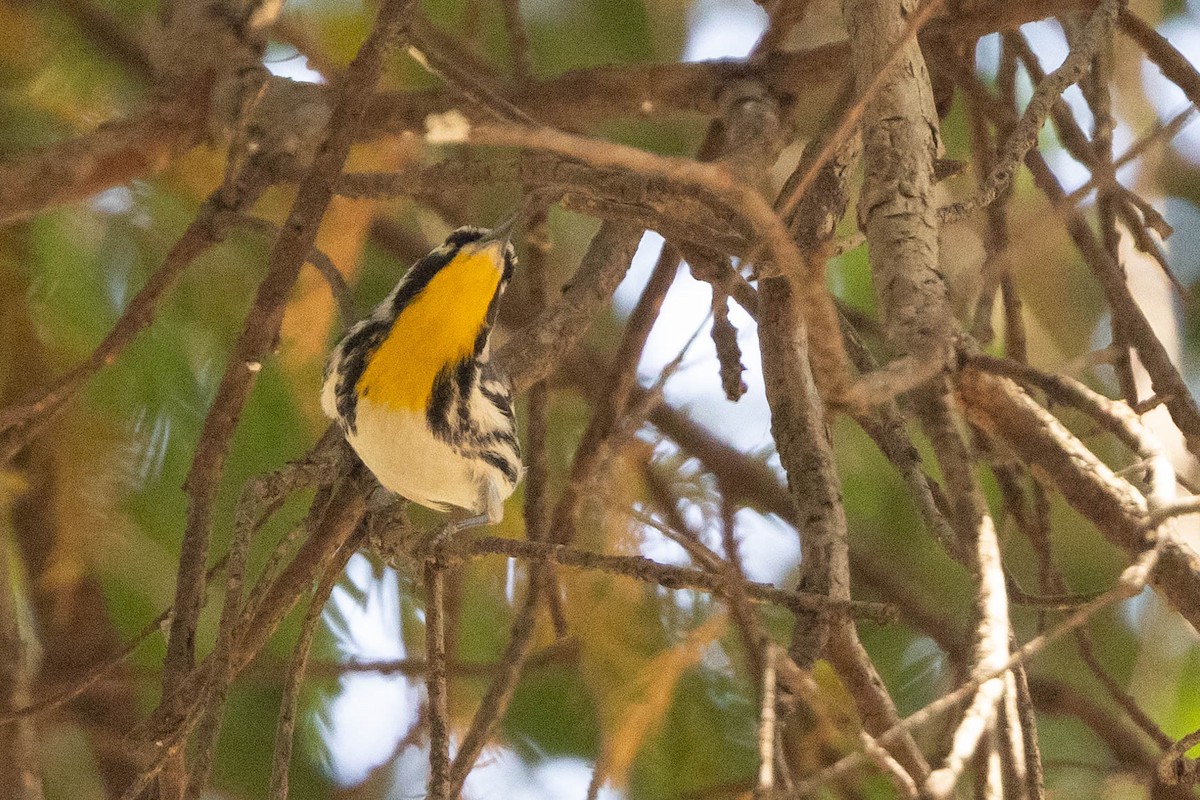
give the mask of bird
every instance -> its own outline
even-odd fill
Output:
[[[323,379],[321,403],[324,413],[338,424],[351,448],[384,488],[412,502],[437,511],[460,509],[468,515],[453,523],[455,530],[502,521],[505,502],[519,482],[523,471],[509,380],[490,360],[490,339],[500,300],[518,262],[508,236],[512,222],[490,229],[465,226],[451,232],[444,242],[414,264],[369,315],[352,326],[330,354]]]

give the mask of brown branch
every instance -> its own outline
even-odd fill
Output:
[[[173,619],[164,666],[163,695],[168,725],[179,715],[179,690],[193,665],[195,631],[204,589],[204,573],[211,531],[213,506],[229,445],[257,370],[253,369],[270,350],[278,331],[290,291],[313,244],[325,210],[382,69],[383,60],[414,0],[386,0],[379,12],[378,21],[348,69],[321,146],[309,172],[300,185],[295,200],[269,258],[267,270],[203,426],[185,486],[188,499],[186,526],[181,551]]]
[[[481,123],[463,130],[466,141],[475,144],[506,146],[559,154],[601,167],[619,168],[648,177],[665,178],[690,189],[708,193],[719,198],[760,237],[775,266],[787,275],[800,272],[795,247],[781,222],[757,191],[734,175],[729,169],[684,158],[663,156],[612,142],[577,136],[549,128]]]
[[[678,251],[669,243],[665,243],[647,284],[626,323],[625,330],[606,381],[608,389],[596,405],[573,458],[567,482],[555,508],[551,528],[554,541],[566,544],[574,542],[577,523],[584,497],[590,494],[601,469],[623,438],[618,435],[632,390],[637,386],[637,367],[650,332],[657,318],[667,292],[675,280],[680,262]]]
[[[1009,381],[968,368],[958,378],[958,387],[969,418],[983,429],[1002,438],[1024,462],[1037,468],[1040,474],[1053,483],[1070,506],[1093,523],[1110,542],[1136,558],[1154,546],[1160,550],[1160,560],[1150,582],[1191,625],[1200,630],[1200,557],[1186,544],[1169,535],[1153,538],[1145,498],[1088,451],[1057,419]]]
[[[204,134],[204,122],[207,112],[207,95],[200,94],[168,103],[150,105],[127,119],[105,123],[92,132],[55,144],[0,165],[0,224],[26,219],[52,206],[83,200],[104,190],[162,170],[177,156],[195,146]]]
[[[508,37],[510,55],[514,77],[521,81],[527,81],[531,79],[533,74],[533,64],[528,31],[521,16],[520,0],[502,0],[501,4],[504,14],[504,22]]]
[[[489,115],[500,121],[518,124],[537,125],[536,120],[502,95],[495,85],[488,71],[472,58],[455,40],[430,25],[420,22],[410,27],[408,52],[422,67],[447,83],[456,93]]]
[[[571,70],[546,80],[525,82],[503,93],[506,101],[535,115],[546,124],[579,130],[619,117],[639,117],[669,113],[690,113],[710,117],[719,113],[718,98],[722,87],[735,79],[759,80],[773,97],[783,98],[789,106],[827,102],[828,88],[843,76],[850,52],[850,42],[839,42],[800,52],[771,51],[752,63],[724,60],[684,64],[617,65]],[[970,42],[989,33],[1017,28],[1022,24],[1075,10],[1095,8],[1096,0],[1031,0],[1017,3],[998,0],[976,6],[968,11],[933,19],[926,28],[960,42]],[[425,118],[456,107],[455,98],[441,89],[418,92],[382,92],[374,101],[363,131],[370,136],[408,131],[424,132]]]
[[[1119,25],[1123,33],[1130,37],[1145,52],[1147,56],[1162,72],[1165,77],[1181,89],[1192,105],[1200,107],[1200,74],[1190,61],[1164,37],[1149,24],[1125,7],[1121,7],[1119,18]]]
[[[215,758],[215,752],[229,689],[233,676],[230,666],[233,659],[234,628],[242,610],[242,597],[249,551],[253,536],[257,531],[257,506],[250,501],[254,498],[255,486],[252,482],[244,490],[236,517],[233,538],[229,548],[226,586],[215,648],[210,660],[214,664],[209,681],[205,688],[206,701],[196,732],[196,755],[187,784],[186,793],[187,800],[196,800],[206,790]]]
[[[1081,630],[1076,633],[1076,646],[1081,659],[1113,700],[1126,714],[1132,722],[1163,750],[1169,749],[1174,742],[1149,716],[1137,703],[1136,699],[1123,689],[1099,661],[1091,645],[1091,640],[1085,631]]]
[[[1200,454],[1200,408],[1171,360],[1170,355],[1131,294],[1121,265],[1113,261],[1097,242],[1087,222],[1079,213],[1065,206],[1065,192],[1041,156],[1034,150],[1025,159],[1037,184],[1066,222],[1068,233],[1101,286],[1113,315],[1120,317],[1130,343],[1135,348],[1148,375],[1154,392],[1164,398],[1173,420],[1184,436],[1189,451]]]
[[[641,556],[606,555],[563,545],[488,537],[482,537],[469,541],[453,541],[446,545],[446,557],[451,560],[481,555],[502,555],[534,561],[550,561],[564,566],[619,575],[671,589],[698,589],[728,599],[736,590],[727,576],[690,568],[669,566]],[[885,624],[895,621],[894,608],[887,604],[851,600],[834,601],[820,595],[782,590],[766,584],[747,582],[745,586],[746,595],[755,601],[768,603],[796,612],[822,610],[831,614],[847,614]]]
[[[1091,697],[1070,684],[1041,676],[1030,676],[1030,694],[1042,713],[1069,715],[1076,717],[1106,746],[1118,764],[1144,776],[1150,787],[1150,797],[1166,800],[1195,800],[1195,793],[1184,788],[1165,784],[1157,776],[1158,751],[1152,752],[1145,740]]]
[[[850,47],[842,42],[798,53],[771,52],[758,62],[717,61],[692,64],[624,65],[574,70],[547,80],[526,82],[502,95],[516,107],[533,109],[546,124],[586,128],[616,118],[666,113],[716,114],[719,89],[733,79],[750,78],[762,81],[773,95],[795,103],[816,101],[843,74]],[[211,85],[185,84],[166,105],[151,105],[138,118],[109,124],[92,133],[0,166],[0,221],[23,218],[56,204],[75,201],[162,169],[172,158],[196,145],[204,135]],[[1019,3],[992,2],[950,18],[935,19],[930,25],[960,41],[971,41],[983,35],[1074,9],[1092,7],[1095,0],[1038,0]],[[455,108],[457,99],[452,93],[439,89],[413,92],[383,92],[373,97],[359,137],[371,139],[407,131],[423,131],[427,116]],[[315,85],[298,89],[297,106],[309,101],[323,107],[329,88]],[[171,69],[187,73],[190,60]],[[195,68],[192,74],[206,74],[209,70]]]
[[[1145,467],[1146,503],[1152,517],[1162,508],[1170,507],[1176,496],[1176,477],[1174,467],[1163,444],[1153,435],[1127,403],[1109,399],[1068,376],[1045,373],[1022,363],[981,355],[968,357],[967,363],[986,371],[1015,379],[1044,391],[1049,399],[1080,409],[1113,434],[1139,457],[1141,466]]]
[[[150,83],[154,77],[155,65],[147,47],[137,36],[131,34],[116,17],[89,0],[61,0],[59,6],[70,17],[93,44],[119,62],[125,70],[144,83]]]
[[[795,215],[800,227],[794,234],[805,268],[760,281],[760,347],[767,401],[771,409],[771,432],[785,470],[798,518],[804,521],[799,589],[843,601],[850,596],[847,523],[842,498],[842,490],[827,429],[826,411],[815,380],[815,360],[809,348],[822,334],[812,329],[810,316],[803,313],[800,298],[812,284],[825,285],[824,253],[848,204],[846,174],[857,157],[856,148],[843,146],[814,173],[821,180],[819,193],[792,195],[802,202]],[[831,621],[820,615],[800,615],[795,622],[789,653],[799,666],[808,670],[821,656],[830,633]]]
[[[494,677],[480,703],[480,707],[463,739],[450,770],[449,798],[458,798],[467,777],[508,707],[532,648],[536,627],[537,610],[540,604],[539,595],[547,589],[547,582],[536,565],[531,571],[526,597],[513,622],[509,643],[501,659]]]
[[[902,40],[908,24],[898,5],[873,0],[859,0],[846,6],[844,13],[851,40],[854,69],[858,86],[863,93],[887,67],[887,80],[867,104],[863,117],[864,182],[859,205],[870,251],[873,281],[879,298],[886,337],[895,355],[914,355],[926,362],[941,362],[954,333],[944,280],[938,266],[937,211],[933,195],[934,175],[933,158],[940,145],[938,121],[924,59],[915,41],[901,47],[903,56],[894,68],[889,68],[892,43]]]
[[[30,640],[31,630],[22,630],[22,598],[13,579],[19,573],[9,554],[16,552],[10,547],[7,534],[0,542],[0,707],[15,708],[26,704],[32,687],[36,644]],[[38,763],[36,731],[30,716],[19,716],[8,725],[0,726],[0,751],[5,755],[0,761],[0,793],[15,800],[43,800],[41,769]]]
[[[422,570],[426,594],[426,673],[427,703],[429,712],[430,764],[430,776],[428,796],[432,800],[446,800],[450,795],[451,766],[449,758],[449,722],[447,704],[445,605],[445,579],[443,566],[435,558],[427,560]]]
[[[348,544],[343,546],[325,568],[306,611],[288,669],[276,727],[274,748],[268,797],[272,800],[287,800],[290,768],[300,691],[313,641],[323,611],[335,585],[356,548]]]
[[[985,184],[971,198],[940,209],[939,214],[943,222],[951,222],[969,215],[973,210],[989,205],[1011,182],[1016,170],[1029,150],[1036,142],[1038,132],[1063,92],[1070,86],[1079,81],[1089,67],[1094,55],[1107,41],[1121,5],[1121,0],[1102,0],[1086,24],[1062,64],[1039,83],[1022,117],[1015,127]]]
[[[70,370],[36,398],[0,412],[0,463],[6,462],[45,427],[98,371],[113,362],[138,334],[152,323],[162,298],[179,280],[183,272],[196,258],[226,237],[238,213],[253,203],[266,187],[266,176],[254,166],[249,166],[246,171],[212,194],[167,255],[163,263],[131,301],[109,332],[87,359]]]
[[[903,59],[912,57],[909,45],[932,16],[943,4],[943,0],[928,0],[910,16],[906,11],[908,21],[903,33],[889,44],[887,55],[868,83],[859,82],[858,91],[853,103],[846,110],[836,128],[825,137],[816,156],[808,161],[806,170],[777,205],[783,218],[790,217],[829,160],[849,141],[854,131],[858,127],[869,102],[894,78],[893,72]]]
[[[550,403],[548,385],[543,379],[529,387],[524,459],[525,463],[523,513],[527,538],[534,541],[549,540],[551,522],[549,444],[548,435]],[[529,285],[529,312],[541,315],[547,304],[548,263],[550,236],[548,209],[543,209],[530,218],[526,235],[528,254],[523,264]],[[549,606],[557,637],[561,639],[567,633],[567,622],[555,569],[549,564],[545,569],[537,572],[547,583],[542,596]]]
[[[1157,771],[1159,780],[1169,786],[1193,786],[1200,783],[1200,760],[1186,757],[1186,752],[1200,742],[1200,729],[1189,734],[1173,744],[1162,757],[1159,762]]]
[[[602,223],[584,255],[576,274],[556,302],[552,304],[533,322],[497,352],[497,361],[510,378],[516,393],[521,393],[534,383],[549,376],[555,367],[582,339],[597,314],[609,301],[613,292],[625,275],[642,235],[642,228],[618,223]]]
[[[1051,628],[1013,651],[1004,664],[989,672],[980,672],[954,690],[942,696],[876,737],[880,744],[886,746],[920,728],[959,706],[976,692],[983,683],[1003,675],[1017,665],[1027,663],[1056,641],[1086,623],[1093,615],[1116,602],[1135,596],[1146,584],[1147,579],[1155,567],[1156,551],[1149,551],[1136,563],[1125,569],[1116,585]],[[865,755],[859,751],[844,757],[797,786],[796,796],[814,796],[824,784],[848,774],[863,762]]]
[[[747,256],[752,248],[749,227],[708,192],[624,170],[591,165],[555,155],[531,153],[517,160],[450,160],[431,165],[412,166],[394,173],[356,173],[343,176],[338,185],[338,194],[356,198],[382,198],[408,196],[439,209],[446,204],[446,198],[469,188],[509,183],[545,189],[566,209],[609,221],[634,223],[660,232],[667,239],[682,244],[701,245],[739,256]],[[730,288],[744,305],[753,307],[754,302],[746,302],[746,289],[754,290],[739,275],[737,280],[729,279]]]

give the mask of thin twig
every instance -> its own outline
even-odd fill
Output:
[[[427,702],[429,711],[430,769],[428,796],[431,800],[446,800],[450,786],[451,768],[449,757],[449,740],[446,673],[445,610],[445,583],[444,568],[434,557],[424,562],[423,573],[426,595],[426,657],[428,666],[426,672]]]
[[[1004,664],[989,672],[977,674],[951,692],[944,695],[876,737],[880,744],[886,746],[905,733],[918,729],[956,707],[976,692],[983,683],[998,677],[1018,664],[1025,664],[1063,636],[1080,627],[1095,614],[1114,603],[1134,596],[1144,588],[1148,576],[1157,562],[1157,551],[1150,550],[1136,563],[1126,568],[1116,585],[1048,630],[1012,652]],[[823,785],[849,774],[862,763],[866,755],[852,752],[797,786],[794,797],[808,797],[817,795]]]
[[[188,800],[196,800],[206,790],[211,772],[229,688],[233,678],[231,663],[233,659],[234,629],[242,611],[242,601],[246,567],[253,535],[256,531],[257,506],[252,502],[254,487],[252,483],[247,485],[239,504],[240,514],[236,515],[233,539],[229,548],[226,585],[216,644],[211,660],[213,665],[205,691],[205,703],[196,733],[196,756],[192,766],[185,795]]]
[[[91,667],[85,675],[67,687],[54,694],[17,709],[0,709],[0,725],[8,724],[22,717],[39,715],[64,706],[82,695],[106,677],[116,668],[127,661],[137,649],[153,635],[163,630],[163,625],[170,617],[172,609],[168,607],[148,623],[125,645],[117,652],[104,661]],[[223,570],[226,564],[226,557],[222,556],[208,571],[206,579],[211,580]]]
[[[967,200],[952,204],[940,210],[939,215],[943,223],[962,219],[976,209],[989,205],[1011,182],[1016,170],[1027,152],[1035,143],[1040,129],[1064,90],[1078,81],[1087,69],[1097,49],[1105,43],[1122,5],[1121,0],[1101,0],[1096,10],[1088,21],[1063,63],[1039,84],[1021,119],[1013,131],[987,182]]]
[[[450,766],[450,781],[448,797],[458,798],[466,779],[503,715],[507,709],[531,651],[536,627],[536,612],[541,602],[539,598],[547,583],[539,577],[535,566],[531,576],[524,604],[515,617],[509,643],[500,661],[493,679],[482,699],[479,708]]]
[[[859,123],[869,103],[880,91],[891,77],[894,69],[907,54],[909,44],[943,4],[943,0],[926,0],[925,4],[910,16],[907,28],[902,35],[893,42],[886,60],[867,85],[860,90],[854,102],[846,111],[837,127],[825,137],[820,151],[809,163],[806,172],[792,187],[790,193],[777,204],[781,218],[787,219],[791,215],[829,160],[849,139],[853,130]]]
[[[282,231],[269,257],[266,277],[261,283],[205,421],[185,486],[188,501],[186,525],[181,549],[173,618],[164,665],[163,686],[166,725],[175,724],[181,711],[179,691],[193,666],[196,628],[205,585],[204,577],[217,489],[235,427],[258,370],[254,368],[272,348],[291,289],[315,241],[317,231],[380,74],[384,58],[415,0],[385,0],[378,14],[377,23],[348,68],[318,154],[299,189]],[[179,779],[177,768],[167,772],[168,781]]]
[[[1200,730],[1196,730],[1173,744],[1161,758],[1158,764],[1158,777],[1165,784],[1169,786],[1192,786],[1200,782],[1200,760],[1189,758],[1185,755],[1188,750],[1200,743]]]
[[[759,767],[755,797],[761,800],[769,800],[773,792],[774,784],[774,758],[776,747],[776,670],[775,666],[776,648],[769,646],[766,650],[765,664],[761,683],[762,691],[758,737]]]
[[[85,360],[70,370],[36,399],[0,412],[0,463],[5,463],[49,423],[97,372],[115,361],[120,354],[155,318],[159,303],[168,291],[177,284],[184,270],[206,251],[226,238],[237,213],[252,204],[266,188],[268,177],[255,166],[251,166],[208,197],[195,218],[167,254],[162,265],[134,297],[102,341]]]
[[[859,739],[868,758],[880,768],[889,779],[899,796],[911,800],[916,800],[920,795],[918,788],[912,777],[878,741],[867,732],[860,729]]]
[[[504,22],[508,37],[510,55],[514,77],[519,81],[527,81],[533,77],[533,64],[528,30],[521,15],[520,0],[500,0],[504,16]]]
[[[1080,658],[1105,689],[1108,694],[1125,712],[1133,722],[1163,750],[1169,749],[1174,742],[1149,716],[1137,703],[1134,697],[1123,689],[1099,661],[1091,645],[1091,640],[1087,632],[1081,628],[1075,635],[1076,645]]]
[[[299,698],[312,645],[322,613],[335,585],[356,549],[348,544],[342,547],[332,561],[327,565],[313,594],[301,624],[300,635],[294,648],[283,689],[276,729],[269,791],[267,797],[271,800],[288,800],[289,772],[294,742],[294,734],[299,704]]]
[[[352,294],[341,273],[328,255],[314,245],[307,257],[307,263],[311,263],[327,284],[339,310],[343,326],[348,327],[355,319]],[[281,232],[280,227],[274,223],[262,218],[243,215],[238,220],[244,225],[272,237],[278,237]]]
[[[470,540],[455,540],[446,544],[446,558],[451,561],[477,555],[501,555],[535,561],[550,561],[566,566],[621,575],[672,589],[695,588],[729,598],[734,591],[728,578],[699,570],[665,565],[641,556],[624,556],[606,555],[558,544],[506,539],[497,537],[480,537]],[[855,617],[885,624],[895,620],[895,609],[888,604],[852,600],[846,601],[831,601],[822,595],[782,590],[766,584],[746,582],[745,591],[749,598],[798,612],[824,611],[833,614],[847,613]]]

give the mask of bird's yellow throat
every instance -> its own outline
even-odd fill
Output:
[[[370,360],[357,385],[358,395],[387,407],[425,413],[437,373],[445,366],[473,356],[474,345],[502,276],[503,268],[503,245],[476,249],[469,246],[438,272],[400,313],[386,338]]]

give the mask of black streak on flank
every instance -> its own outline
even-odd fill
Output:
[[[386,337],[391,323],[375,320],[367,320],[359,329],[348,336],[343,346],[338,381],[335,392],[337,409],[346,429],[351,432],[356,432],[357,385],[370,359]]]
[[[471,415],[470,399],[475,382],[477,371],[476,362],[472,359],[464,359],[455,367],[455,379],[457,392],[458,414],[458,423],[457,432],[461,435],[469,434],[474,431],[475,425]]]
[[[512,431],[508,430],[495,430],[483,435],[480,439],[480,444],[487,445],[499,443],[506,444],[512,448],[515,453],[520,453],[519,443]]]
[[[488,342],[490,335],[490,325],[485,323],[481,328],[476,337],[473,348],[473,354],[475,358],[479,358],[482,354]]]
[[[498,470],[503,473],[506,478],[510,483],[515,484],[519,477],[517,467],[509,460],[499,454],[492,451],[484,451],[479,455],[484,461]]]
[[[451,433],[448,413],[454,398],[454,386],[450,368],[443,368],[438,374],[434,381],[427,411],[427,422],[434,435],[443,440],[449,440]]]
[[[512,421],[513,418],[512,406],[510,396],[504,392],[494,390],[486,386],[481,384],[480,390],[482,395],[499,411]]]

